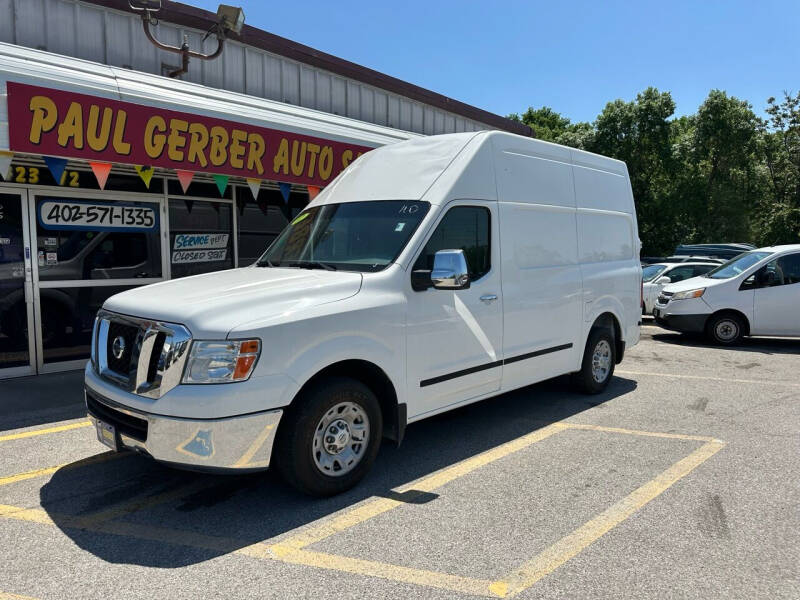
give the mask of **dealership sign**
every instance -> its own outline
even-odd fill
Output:
[[[10,150],[17,152],[137,165],[146,165],[175,169],[281,181],[323,187],[359,155],[372,148],[220,119],[12,82],[7,82]]]

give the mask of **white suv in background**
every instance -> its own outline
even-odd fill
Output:
[[[666,328],[683,332],[705,332],[712,341],[731,346],[747,335],[800,336],[800,244],[761,248],[746,252],[703,275],[665,286],[655,305],[653,313],[658,324]]]
[[[648,265],[643,268],[642,309],[643,314],[652,314],[656,300],[663,289],[667,284],[680,282],[693,277],[704,274],[713,269],[721,263],[707,262],[683,262],[679,263],[660,263]]]

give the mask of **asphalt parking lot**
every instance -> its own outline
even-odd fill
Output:
[[[11,598],[380,598],[518,597],[523,598],[798,598],[800,574],[800,340],[752,339],[736,349],[716,348],[646,324],[642,342],[628,353],[608,391],[594,398],[576,394],[559,378],[410,426],[401,449],[385,444],[371,474],[354,491],[323,501],[298,495],[270,473],[230,477],[172,471],[137,455],[105,453],[80,410],[80,374],[0,382],[0,512],[0,600]],[[51,386],[49,405],[34,403],[25,386]]]

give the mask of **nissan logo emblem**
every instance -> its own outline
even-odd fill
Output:
[[[124,337],[120,335],[116,337],[113,341],[112,346],[112,352],[114,357],[118,360],[122,359],[123,356],[126,349],[126,343]]]

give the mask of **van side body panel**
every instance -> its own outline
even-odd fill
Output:
[[[627,168],[623,162],[572,149],[578,226],[578,251],[584,290],[584,321],[586,336],[592,324],[603,312],[610,312],[618,319],[623,339],[628,347],[639,341],[641,270],[639,258],[640,245],[634,203]]]
[[[504,319],[503,352],[505,359],[502,389],[512,389],[575,370],[583,350],[577,346],[582,333],[581,318],[581,274],[577,259],[576,221],[575,200],[570,152],[567,148],[522,138],[495,136],[494,141],[501,232],[500,249],[502,263]],[[536,353],[530,359],[514,359]]]

